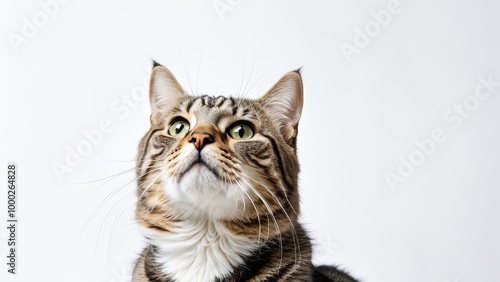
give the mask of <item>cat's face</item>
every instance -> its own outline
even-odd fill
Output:
[[[137,171],[139,187],[138,191],[139,201],[137,209],[137,219],[148,227],[167,230],[177,220],[192,217],[208,217],[229,221],[249,221],[256,217],[284,214],[289,217],[295,217],[298,212],[297,175],[299,170],[295,147],[298,125],[302,108],[302,81],[298,72],[289,72],[260,98],[255,100],[247,99],[205,96],[198,97],[187,95],[168,69],[162,66],[154,66],[150,87],[150,99],[152,111],[150,131],[144,137],[139,147]]]

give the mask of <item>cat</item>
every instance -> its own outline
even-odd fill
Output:
[[[140,142],[136,170],[138,182],[136,217],[145,234],[148,244],[137,261],[133,276],[133,282],[152,281],[156,282],[317,281],[356,282],[350,275],[334,266],[313,267],[311,241],[303,227],[298,223],[299,211],[297,140],[298,126],[303,106],[303,86],[300,70],[288,72],[265,94],[258,99],[188,95],[167,67],[154,61],[150,83],[151,128]]]

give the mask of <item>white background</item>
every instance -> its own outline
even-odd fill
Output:
[[[211,1],[68,1],[58,4],[46,18],[39,1],[2,1],[0,9],[1,89],[1,165],[3,169],[0,209],[1,218],[6,217],[6,166],[9,161],[18,163],[18,276],[6,274],[7,229],[0,228],[0,281],[128,281],[135,259],[143,246],[143,240],[133,219],[135,182],[133,170],[137,144],[149,126],[149,108],[142,82],[149,74],[152,58],[169,67],[188,91],[196,93],[235,95],[247,85],[248,97],[258,97],[286,72],[302,66],[305,89],[305,107],[300,125],[299,154],[301,165],[302,220],[316,243],[315,262],[342,265],[364,281],[473,282],[500,281],[500,148],[500,87],[496,86],[489,99],[477,100],[473,96],[481,75],[500,82],[500,6],[497,1],[419,1],[401,0],[398,11],[385,26],[374,25],[372,11],[377,13],[391,5],[389,0],[363,1],[226,1],[232,9],[219,14]],[[70,164],[66,160],[70,151],[87,142],[83,131],[94,132],[106,121],[112,122],[112,130],[96,139],[92,151]],[[388,171],[397,174],[401,157],[407,160],[411,155],[424,157],[411,174],[391,188],[385,177]],[[414,140],[430,139],[437,128],[447,137],[425,157]],[[460,125],[443,119],[443,114],[465,100],[471,103]],[[356,30],[368,26],[373,33],[365,47],[354,42]],[[340,47],[344,43],[360,47],[355,55],[346,56]],[[69,166],[60,182],[54,170],[54,164]],[[36,21],[36,30],[23,34],[28,23]],[[19,45],[11,44],[14,34],[25,39]]]

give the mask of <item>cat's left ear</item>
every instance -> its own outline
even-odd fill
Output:
[[[152,71],[150,83],[150,94],[149,92],[151,109],[151,124],[157,124],[161,122],[167,108],[178,103],[178,100],[186,96],[186,93],[169,69],[155,62],[154,61],[154,66]]]
[[[302,111],[303,105],[303,85],[300,70],[292,71],[287,73],[262,97],[259,100],[272,118],[278,125],[284,139],[290,146],[295,147],[296,139],[298,132],[298,126]]]

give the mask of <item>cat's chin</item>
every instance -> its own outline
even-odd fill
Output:
[[[234,184],[224,182],[216,175],[214,171],[207,166],[201,163],[196,163],[177,181],[166,181],[170,184],[165,190],[167,196],[179,207],[184,208],[183,214],[187,211],[193,215],[208,215],[212,217],[223,219],[229,219],[228,217],[234,216],[243,212],[243,205],[241,193],[237,191],[241,188]]]

